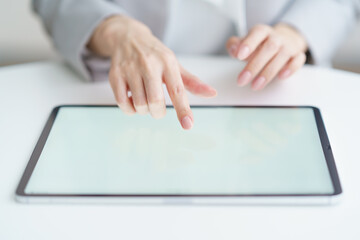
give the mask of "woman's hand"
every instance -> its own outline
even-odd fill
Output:
[[[258,90],[262,89],[277,76],[280,79],[284,79],[290,76],[304,64],[306,59],[305,52],[307,48],[307,44],[304,38],[293,28],[285,24],[279,24],[272,27],[265,25],[258,25],[252,28],[244,38],[232,37],[227,41],[227,48],[231,56],[232,56],[241,60],[246,60],[247,64],[238,77],[237,81],[239,86],[244,86],[252,82],[252,87],[254,90]]]
[[[160,118],[164,116],[166,112],[166,108],[162,84],[165,84],[178,116],[179,121],[184,129],[190,129],[193,124],[193,115],[189,105],[186,93],[185,88],[194,94],[200,95],[204,97],[211,97],[216,96],[216,90],[200,81],[197,77],[186,71],[178,62],[173,52],[158,40],[145,25],[135,20],[125,16],[114,16],[107,19],[99,25],[92,36],[88,46],[94,52],[102,56],[111,57],[111,66],[109,74],[109,80],[119,107],[127,114],[135,114],[133,113],[146,114],[149,112],[155,118]],[[128,91],[132,93],[128,97]]]

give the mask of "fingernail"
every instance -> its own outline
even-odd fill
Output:
[[[279,75],[280,80],[281,79],[284,79],[290,76],[291,72],[288,68],[287,70],[286,70]]]
[[[251,80],[251,73],[249,71],[245,71],[241,73],[238,78],[238,85],[242,87],[243,86],[244,86],[250,82]]]
[[[250,50],[248,46],[244,45],[240,46],[240,47],[238,51],[237,56],[240,60],[246,59],[244,58],[248,57]]]
[[[254,90],[258,90],[262,89],[262,88],[265,83],[266,79],[262,76],[259,77],[254,80],[253,88]]]
[[[185,116],[182,120],[181,123],[183,128],[187,130],[191,129],[193,125],[193,123],[190,117],[189,116]]]
[[[236,57],[237,53],[237,47],[235,44],[231,46],[229,50],[230,54],[234,57]]]

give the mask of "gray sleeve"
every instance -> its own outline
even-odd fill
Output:
[[[125,14],[124,10],[119,6],[109,1],[103,0],[33,0],[33,9],[41,18],[48,34],[52,37],[55,47],[69,65],[84,78],[89,81],[94,79],[106,77],[103,73],[109,68],[109,60],[100,58],[91,53],[86,49],[86,45],[93,32],[99,23],[109,16],[119,14]],[[99,62],[95,65],[93,62]]]
[[[310,62],[319,65],[329,65],[332,58],[336,50],[354,25],[359,14],[359,0],[294,0],[288,9],[279,21],[291,25],[303,35],[307,41],[311,57]]]

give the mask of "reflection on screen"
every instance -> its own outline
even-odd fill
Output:
[[[73,194],[313,194],[333,193],[333,189],[317,130],[313,110],[309,108],[193,108],[195,121],[194,128],[189,131],[181,130],[174,109],[168,109],[166,117],[157,121],[148,116],[126,116],[116,107],[102,108],[66,107],[60,109],[43,151],[32,176],[25,190],[26,193]]]

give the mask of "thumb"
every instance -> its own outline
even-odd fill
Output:
[[[182,79],[185,87],[187,90],[193,94],[198,95],[204,97],[214,97],[217,95],[217,91],[215,89],[208,85],[202,82],[199,78],[194,75],[190,73],[181,66],[180,65],[180,70]]]

